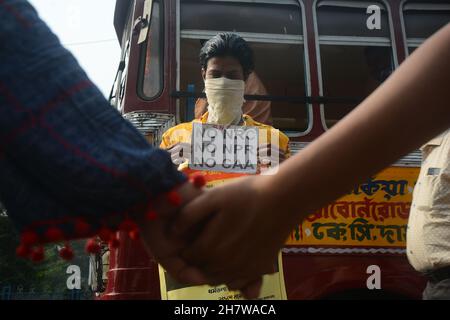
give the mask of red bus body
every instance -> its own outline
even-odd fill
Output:
[[[426,280],[409,265],[403,248],[403,253],[352,253],[327,251],[310,253],[306,252],[283,252],[284,273],[288,299],[367,298],[400,298],[419,299]],[[158,1],[163,7],[161,40],[162,48],[162,90],[153,99],[143,99],[139,93],[139,83],[142,79],[142,61],[145,54],[145,44],[137,44],[141,29],[136,21],[139,17],[143,16],[144,0],[129,1],[125,0],[118,0],[116,6],[115,25],[119,39],[124,47],[127,30],[130,34],[128,56],[124,54],[127,65],[122,75],[122,85],[118,86],[115,103],[122,114],[133,122],[129,115],[141,111],[158,114],[176,115],[178,97],[173,94],[177,89],[177,47],[179,40],[177,19],[179,1],[175,0]],[[158,267],[138,242],[130,240],[121,234],[121,245],[119,249],[111,249],[107,284],[106,289],[101,295],[101,299],[160,299]],[[310,88],[309,94],[312,98],[321,96],[317,49],[317,33],[314,20],[317,0],[300,0],[304,16],[304,28],[306,55],[305,62],[308,66],[308,84]],[[394,56],[398,66],[408,56],[408,50],[403,21],[403,0],[381,1],[388,7]],[[309,143],[325,132],[326,128],[323,124],[320,102],[312,102],[312,126],[306,135],[290,138],[294,142]],[[367,267],[371,265],[377,265],[382,270],[381,274],[382,290],[368,290],[366,283],[368,276]],[[418,173],[419,161],[411,167]],[[155,137],[151,136],[148,141],[155,142]],[[134,24],[138,26],[130,32]],[[150,38],[154,30],[150,29]]]

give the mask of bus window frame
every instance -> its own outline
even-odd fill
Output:
[[[116,88],[115,93],[115,97],[114,108],[122,113],[124,109],[124,105],[127,88],[127,84],[129,64],[130,54],[132,43],[132,38],[133,31],[132,29],[133,19],[135,12],[135,4],[133,0],[133,3],[129,6],[125,25],[122,36],[121,43],[121,52],[120,61],[125,63],[125,66],[117,80]],[[123,97],[120,96],[123,89]]]
[[[282,43],[303,44],[304,53],[303,61],[298,61],[304,65],[304,75],[306,95],[311,97],[311,75],[308,50],[308,43],[305,7],[302,0],[259,0],[255,1],[249,0],[220,0],[220,2],[239,3],[249,3],[256,4],[260,3],[282,5],[298,5],[301,12],[302,20],[302,35],[281,35],[286,39],[291,38],[292,41],[297,40],[298,42],[284,42],[275,36],[281,36],[277,34],[254,33],[246,32],[234,32],[241,36],[245,39],[250,42],[267,43],[278,44]],[[181,9],[180,0],[176,0],[176,59],[177,63],[176,74],[176,90],[180,92],[181,70],[181,55],[180,53],[181,39],[203,39],[207,40],[221,31],[210,30],[198,30],[197,36],[203,34],[204,38],[195,37],[194,30],[185,31],[185,35],[189,36],[191,32],[192,38],[182,37],[181,22]],[[307,110],[307,117],[308,125],[305,131],[289,131],[288,136],[291,138],[296,138],[306,136],[313,130],[313,107],[311,103],[304,103]],[[176,120],[178,124],[181,120],[180,99],[176,99]],[[267,37],[274,37],[272,41],[262,38],[263,34]],[[260,38],[254,35],[260,35]]]
[[[151,41],[151,37],[152,33],[151,26],[152,17],[151,16],[149,34],[147,37],[146,41],[141,44],[141,48],[138,49],[139,55],[137,85],[136,91],[139,98],[146,102],[156,101],[161,96],[164,91],[164,87],[165,81],[164,77],[165,61],[165,27],[165,13],[164,0],[159,0],[157,1],[153,1],[152,5],[154,6],[156,2],[158,2],[159,8],[160,28],[159,32],[160,36],[159,46],[160,62],[159,60],[160,68],[160,77],[159,90],[156,94],[151,97],[146,96],[144,92],[145,71],[148,45],[148,42]],[[155,11],[152,7],[152,16]]]
[[[387,42],[385,40],[381,41],[380,37],[361,37],[357,36],[353,37],[349,36],[332,36],[334,42],[331,41],[331,37],[329,37],[325,44],[344,45],[352,46],[353,45],[357,45],[386,46]],[[318,17],[317,13],[318,5],[317,7],[318,2],[324,0],[314,0],[312,6],[315,41],[316,50],[317,68],[319,91],[319,96],[323,98],[322,61],[320,51],[320,45],[324,44],[321,40],[318,30]],[[395,39],[395,31],[392,18],[391,8],[389,2],[385,0],[376,0],[369,4],[375,4],[375,2],[383,3],[387,13],[389,28],[390,47],[392,48],[392,55],[394,66],[394,70],[399,67],[397,52],[397,47]],[[320,105],[320,111],[321,123],[324,130],[328,131],[329,129],[326,123],[325,112],[325,106],[322,102]],[[345,38],[348,42],[339,41],[337,40],[340,39]],[[358,3],[364,4],[369,2],[358,1]],[[377,41],[368,41],[373,39],[377,39]],[[368,40],[366,42],[362,39]],[[352,3],[356,3],[353,0]],[[359,40],[357,42],[355,38]]]
[[[400,21],[403,35],[403,39],[405,50],[406,57],[410,57],[410,52],[409,48],[412,47],[417,48],[427,39],[425,38],[410,38],[410,40],[408,40],[408,36],[406,32],[405,13],[406,12],[405,7],[408,4],[409,0],[402,0],[399,5],[400,9]],[[425,11],[430,10],[429,8],[433,7],[435,5],[423,2],[419,3],[414,3],[419,6],[423,6],[423,8],[419,9]],[[450,4],[442,4],[442,6],[448,6],[448,9],[436,9],[436,8],[433,10],[449,10],[450,8]]]

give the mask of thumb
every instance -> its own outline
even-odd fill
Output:
[[[176,217],[172,227],[171,232],[173,236],[182,238],[187,236],[188,231],[197,226],[217,211],[217,206],[212,195],[213,191],[208,191],[199,196],[184,206]]]

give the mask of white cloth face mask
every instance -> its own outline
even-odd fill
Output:
[[[244,101],[244,96],[245,82],[242,80],[233,80],[223,77],[219,78],[205,79],[205,91],[208,102],[208,110],[209,114],[208,119],[208,123],[223,125],[237,125],[241,121],[242,115],[242,108]]]

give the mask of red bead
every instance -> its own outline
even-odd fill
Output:
[[[62,248],[59,252],[60,257],[63,259],[68,261],[73,259],[74,255],[74,253],[71,247],[67,245],[66,246]]]
[[[64,239],[64,234],[61,229],[60,229],[56,227],[51,227],[45,232],[45,236],[48,241],[55,242]]]
[[[127,232],[129,232],[135,229],[136,229],[137,226],[135,222],[130,219],[125,219],[119,226],[119,230]]]
[[[193,174],[190,178],[191,183],[197,188],[201,188],[206,185],[206,180],[203,174],[197,173],[198,174]]]
[[[42,247],[36,247],[31,253],[31,260],[34,262],[41,262],[44,258],[44,248]]]
[[[167,194],[167,198],[168,202],[174,206],[180,206],[182,202],[181,196],[175,191],[171,191]]]
[[[105,227],[103,227],[98,231],[98,235],[101,240],[105,242],[108,242],[112,236],[112,231]]]
[[[21,235],[21,243],[25,245],[30,246],[35,244],[38,242],[39,238],[36,232],[32,231],[23,231]]]
[[[128,234],[131,240],[138,240],[140,236],[139,231],[138,229],[133,229],[135,230],[130,231]]]
[[[89,232],[90,229],[90,225],[84,221],[80,219],[75,224],[75,232],[76,236],[81,237],[86,236]]]
[[[91,239],[87,241],[85,248],[86,252],[90,254],[96,254],[100,253],[100,246],[95,239]]]
[[[120,242],[119,239],[115,238],[117,237],[112,237],[114,238],[111,238],[109,242],[109,246],[112,248],[118,248],[120,246]]]
[[[147,212],[146,215],[146,219],[152,221],[156,220],[157,219],[157,215],[156,211],[152,210],[151,210]]]
[[[31,251],[29,247],[23,244],[20,244],[16,249],[16,255],[23,258],[27,258],[30,254]]]

